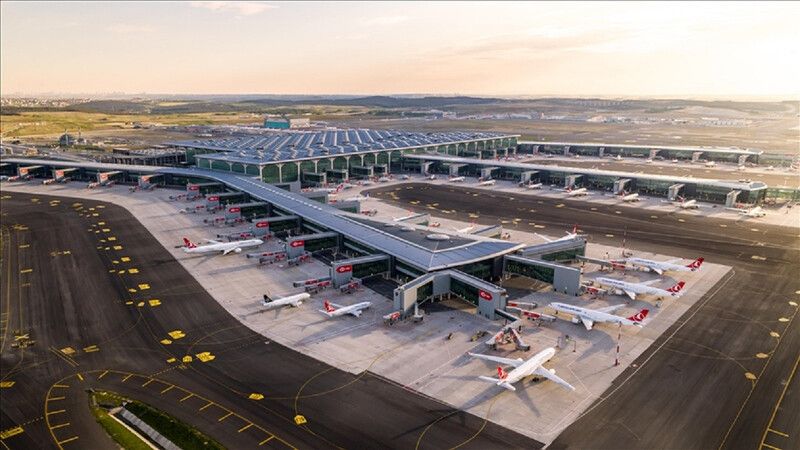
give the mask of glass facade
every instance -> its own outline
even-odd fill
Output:
[[[384,259],[384,260],[361,264],[357,264],[353,266],[353,276],[360,278],[366,278],[371,276],[385,273],[389,271],[389,263],[388,259]]]
[[[509,260],[506,263],[506,271],[512,273],[524,276],[530,278],[542,281],[549,284],[553,284],[554,280],[554,274],[555,272],[553,268],[527,263],[522,263],[517,261]]]
[[[467,274],[481,279],[488,280],[492,275],[492,259],[487,261],[482,261],[457,267],[457,269]]]
[[[417,302],[421,302],[426,300],[433,295],[433,283],[434,282],[430,281],[417,288]]]
[[[338,246],[338,240],[336,236],[327,238],[308,240],[305,241],[305,250],[311,252],[323,249],[333,248]]]
[[[455,278],[451,277],[451,283],[450,292],[455,295],[471,303],[478,305],[479,301],[479,296],[477,287],[467,284]]]
[[[585,256],[585,247],[579,248],[563,251],[546,254],[541,255],[541,259],[545,261],[562,262],[573,261],[577,259],[577,256]]]

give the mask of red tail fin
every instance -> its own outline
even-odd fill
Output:
[[[498,377],[500,380],[504,380],[507,378],[508,374],[501,366],[497,366],[497,369]]]
[[[704,261],[704,257],[699,257],[701,258],[698,258],[687,266],[689,268],[693,270],[695,270],[699,269]]]
[[[636,314],[629,317],[627,319],[632,321],[635,322],[641,322],[645,319],[649,312],[649,310],[648,309],[644,309],[642,310]]]
[[[196,248],[196,245],[189,240],[188,238],[184,237],[183,240],[186,248]]]
[[[334,312],[336,309],[332,306],[328,300],[325,300],[324,303],[324,307],[327,312]]]
[[[573,227],[572,232],[572,234],[577,234],[578,228],[577,229],[577,225],[576,223]]]
[[[677,284],[667,289],[668,292],[673,293],[677,293],[682,290],[685,284],[685,282],[680,280]]]

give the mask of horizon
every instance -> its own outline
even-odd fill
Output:
[[[519,3],[375,2],[357,3],[271,2],[51,3],[5,1],[0,4],[0,94],[4,97],[71,96],[360,96],[456,96],[521,98],[683,99],[753,101],[793,101],[800,98],[800,33],[796,24],[800,17],[800,3]]]

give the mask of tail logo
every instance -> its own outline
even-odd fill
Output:
[[[497,366],[497,369],[498,377],[500,380],[504,380],[507,378],[508,374],[501,366]]]
[[[634,322],[641,322],[645,319],[649,312],[649,310],[648,309],[644,309],[642,310],[636,314],[628,318],[630,320]]]
[[[328,300],[325,300],[324,303],[324,307],[327,312],[331,313],[335,311],[335,309],[330,303]]]
[[[704,261],[704,257],[700,257],[688,265],[687,267],[694,271],[700,268]]]
[[[189,240],[189,239],[184,237],[183,240],[186,248],[196,248],[196,245]]]
[[[684,281],[680,281],[675,285],[666,290],[673,294],[680,292],[683,288],[685,284],[685,282]]]

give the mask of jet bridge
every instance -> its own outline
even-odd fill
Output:
[[[738,190],[733,190],[726,195],[726,199],[725,206],[729,208],[733,208],[737,202],[738,198],[742,191]]]
[[[502,225],[493,225],[481,228],[468,234],[479,236],[494,238],[502,236],[503,232],[503,228]]]
[[[484,180],[488,180],[492,178],[492,172],[498,169],[498,167],[494,166],[490,166],[492,167],[486,167],[480,168],[481,179]]]
[[[613,188],[613,192],[615,195],[619,195],[621,193],[626,191],[629,184],[630,184],[631,180],[632,179],[626,178],[622,178],[614,181]]]
[[[681,192],[685,186],[684,184],[680,183],[676,184],[672,184],[668,189],[668,200],[671,201],[676,201],[677,199],[681,194]]]
[[[455,177],[460,176],[460,169],[466,166],[466,164],[451,163],[447,165],[449,166],[449,174],[451,177]]]
[[[27,179],[32,177],[36,175],[41,175],[44,171],[45,167],[41,165],[33,165],[29,166],[19,166],[17,170],[17,174],[20,178]]]
[[[530,182],[533,178],[533,177],[539,173],[539,171],[531,170],[525,170],[527,171],[522,171],[520,175],[520,182],[524,184]]]
[[[243,201],[247,198],[247,194],[242,192],[221,192],[206,196],[206,205],[207,209],[214,209],[222,205],[226,205],[231,204],[237,201]]]
[[[57,182],[63,182],[69,179],[68,175],[78,170],[77,168],[70,168],[58,169],[54,168],[52,171],[53,175],[53,179]]]
[[[572,175],[567,175],[565,178],[565,188],[569,189],[577,186],[579,181],[582,180],[583,176],[582,174],[570,174]]]
[[[223,184],[214,182],[210,182],[206,183],[190,183],[186,185],[186,190],[188,195],[194,196],[201,195],[205,195],[211,193],[217,193],[224,192],[225,188]]]
[[[435,163],[431,161],[424,162],[426,161],[423,161],[420,165],[420,171],[422,175],[428,175],[430,174],[429,170],[431,165]]]
[[[268,203],[264,202],[247,202],[249,203],[231,204],[227,205],[225,209],[224,216],[227,221],[241,220],[242,218],[262,216],[268,214]]]
[[[408,314],[418,304],[433,299],[440,299],[447,295],[454,295],[476,306],[478,314],[491,320],[497,320],[496,310],[505,308],[507,293],[505,289],[457,270],[445,270],[430,273],[415,279],[395,289],[394,294],[394,310]]]
[[[152,180],[163,179],[163,174],[151,174],[149,175],[143,175],[138,177],[137,184],[140,189],[145,190],[149,190],[156,186],[155,185]]]

